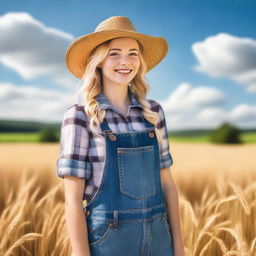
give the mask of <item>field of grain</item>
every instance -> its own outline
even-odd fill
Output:
[[[212,256],[225,255],[256,256],[256,144],[221,146],[199,143],[195,144],[179,143],[170,143],[170,148],[174,162],[171,168],[179,193],[181,222],[187,256]],[[46,144],[22,143],[16,144],[0,143],[1,156],[0,161],[0,225],[1,229],[0,248],[0,255],[10,256],[15,255],[50,256],[71,255],[71,248],[65,225],[63,187],[62,179],[56,177],[55,166],[59,151],[59,144]]]

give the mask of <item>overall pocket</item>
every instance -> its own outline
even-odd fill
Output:
[[[130,197],[138,199],[154,196],[156,192],[156,186],[154,164],[154,151],[153,144],[149,146],[130,148],[117,148],[118,160],[118,167],[120,186],[120,191],[124,194]]]
[[[106,240],[105,239],[111,230],[111,224],[103,221],[98,221],[91,219],[87,219],[87,225],[88,235],[89,245],[95,245],[104,240]]]

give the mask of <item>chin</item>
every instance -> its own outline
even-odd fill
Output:
[[[119,84],[127,84],[131,82],[133,80],[131,79],[127,80],[120,80],[122,81],[118,80],[120,81],[115,81],[113,80],[114,83]]]

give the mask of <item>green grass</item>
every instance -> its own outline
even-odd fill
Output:
[[[37,142],[39,137],[39,133],[35,132],[36,133],[0,133],[0,142]]]
[[[40,133],[36,132],[30,133],[0,133],[0,143],[18,142],[29,142],[38,143],[39,139]]]
[[[39,138],[40,133],[36,132],[32,132],[34,133],[0,133],[0,143],[19,142],[30,142],[37,143]],[[176,135],[169,135],[169,140],[172,142],[196,143],[208,143],[209,141],[209,136],[207,135],[190,135],[186,136]],[[246,133],[243,133],[241,136],[242,141],[245,143],[256,143],[256,133],[254,132],[250,132]]]
[[[173,142],[182,142],[189,143],[187,142],[196,143],[200,143],[205,142],[205,143],[209,142],[208,136],[206,135],[196,135],[184,136],[170,135],[169,138],[170,141]]]
[[[249,133],[242,134],[241,139],[242,137],[242,141],[244,141],[246,143],[256,143],[256,133],[254,132],[247,132]]]
[[[209,137],[208,135],[193,135],[183,136],[173,135],[169,135],[169,139],[171,142],[175,142],[196,143],[208,143],[210,142]],[[241,139],[243,143],[256,143],[256,133],[254,132],[249,132],[245,133],[242,133],[241,135]]]

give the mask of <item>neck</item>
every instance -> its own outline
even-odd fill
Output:
[[[130,100],[128,92],[128,85],[119,86],[115,85],[110,85],[103,87],[103,92],[108,99],[114,107],[120,111],[120,112],[125,114],[126,115],[128,107],[130,104]]]

